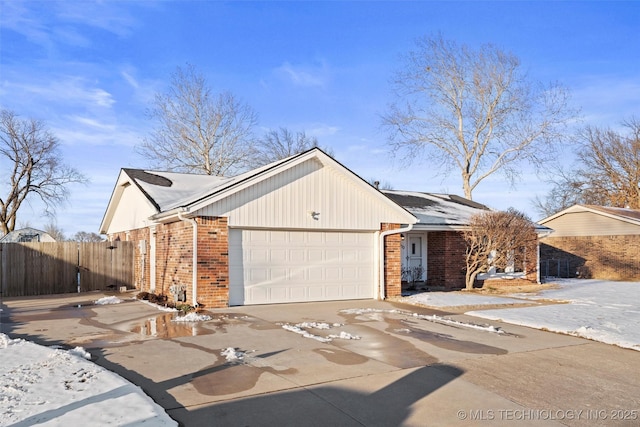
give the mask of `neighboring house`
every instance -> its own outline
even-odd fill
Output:
[[[419,222],[413,225],[412,229],[401,236],[401,253],[403,280],[410,283],[418,282],[435,289],[458,289],[465,287],[466,251],[466,243],[463,237],[463,231],[467,230],[472,216],[491,210],[486,206],[464,198],[454,195],[404,191],[396,191],[384,190],[384,194],[418,218]],[[507,280],[514,284],[524,281],[528,283],[539,282],[538,271],[538,251],[535,247],[523,266],[514,266],[514,271],[500,273],[493,271],[479,276],[477,286],[481,286],[485,280]],[[552,231],[547,228],[536,224],[536,230],[539,236]]]
[[[100,227],[100,233],[107,234],[111,241],[120,239],[136,242],[136,288],[209,308],[233,305],[378,298],[401,295],[400,249],[402,224],[413,225],[417,219],[348,169],[315,147],[308,151],[231,178],[129,169],[121,170]]]
[[[538,222],[555,230],[553,234],[543,239],[541,247],[541,266],[542,274],[549,276],[594,278],[599,279],[640,281],[640,211],[630,209],[606,207],[591,205],[575,205]]]
[[[28,227],[17,230],[12,231],[0,238],[0,243],[39,242],[55,242],[56,240],[50,235],[47,232],[33,228]]]

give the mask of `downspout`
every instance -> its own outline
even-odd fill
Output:
[[[182,221],[189,222],[192,224],[193,234],[193,239],[192,237],[193,244],[192,253],[193,257],[192,264],[192,307],[198,307],[197,298],[197,279],[198,275],[197,268],[197,259],[198,255],[197,248],[197,236],[198,232],[197,225],[197,221],[192,218],[187,218],[183,216],[183,212],[178,212],[178,219]]]
[[[385,263],[384,242],[384,238],[389,235],[398,234],[411,231],[413,228],[413,224],[409,224],[407,227],[398,229],[390,230],[385,231],[380,233],[379,238],[379,254],[380,254],[379,258],[380,262],[379,269],[379,281],[378,298],[382,300],[386,299],[385,288],[385,276],[384,267]]]

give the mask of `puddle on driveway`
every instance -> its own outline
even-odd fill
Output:
[[[324,357],[328,361],[340,365],[353,365],[365,363],[369,360],[368,358],[359,354],[348,351],[326,348],[320,348],[312,350],[316,353]]]
[[[348,323],[382,322],[387,324],[386,332],[401,336],[406,336],[417,339],[432,345],[448,350],[465,353],[480,354],[492,354],[496,355],[507,354],[508,350],[471,341],[459,340],[450,335],[433,332],[423,329],[417,327],[417,322],[407,319],[399,319],[393,316],[393,313],[379,312],[366,312],[359,314],[354,314],[341,313],[342,316],[348,319]]]
[[[221,356],[218,363],[194,373],[193,378],[190,383],[200,394],[211,396],[216,396],[234,394],[249,390],[255,387],[260,377],[264,373],[271,373],[275,375],[292,374],[297,373],[297,369],[292,368],[284,369],[278,369],[263,362],[260,356],[254,357],[245,355],[245,359],[241,362],[228,362]],[[220,349],[215,351],[218,355],[223,351]],[[254,362],[260,366],[253,366]],[[268,357],[267,354],[261,357]]]
[[[448,350],[465,353],[498,355],[507,354],[507,350],[471,341],[458,340],[449,335],[432,332],[415,327],[416,322],[400,319],[387,318],[386,322],[388,325],[386,331],[397,335],[402,335],[417,339],[432,345]]]
[[[352,324],[349,329],[350,333],[360,336],[361,340],[333,340],[332,344],[364,356],[402,369],[428,365],[438,362],[437,358],[417,348],[411,343],[404,339],[400,339],[395,336],[364,325]]]
[[[215,333],[211,330],[206,328],[199,322],[176,322],[171,320],[178,314],[174,313],[166,313],[155,317],[146,319],[140,323],[130,327],[129,332],[136,333],[146,337],[152,337],[166,339],[181,337],[203,335]]]

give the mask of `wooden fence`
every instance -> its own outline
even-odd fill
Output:
[[[116,247],[110,246],[108,242],[94,243],[63,242],[47,243],[0,243],[0,291],[4,297],[43,295],[98,290],[114,290],[124,286],[132,289],[134,281],[134,242],[118,242]]]

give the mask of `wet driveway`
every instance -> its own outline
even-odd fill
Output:
[[[198,322],[176,322],[177,315],[133,299],[131,294],[121,294],[122,304],[94,305],[103,294],[81,294],[62,297],[6,299],[3,304],[1,332],[47,345],[83,346],[97,363],[139,385],[175,419],[185,426],[246,425],[473,425],[491,415],[494,420],[509,425],[508,415],[537,410],[539,415],[520,420],[519,425],[585,425],[585,419],[541,418],[542,411],[559,411],[594,408],[639,410],[640,387],[631,379],[640,370],[640,355],[634,352],[576,338],[478,319],[461,315],[371,300],[227,308],[206,312],[210,319]],[[635,425],[624,420],[608,420],[608,424]]]

